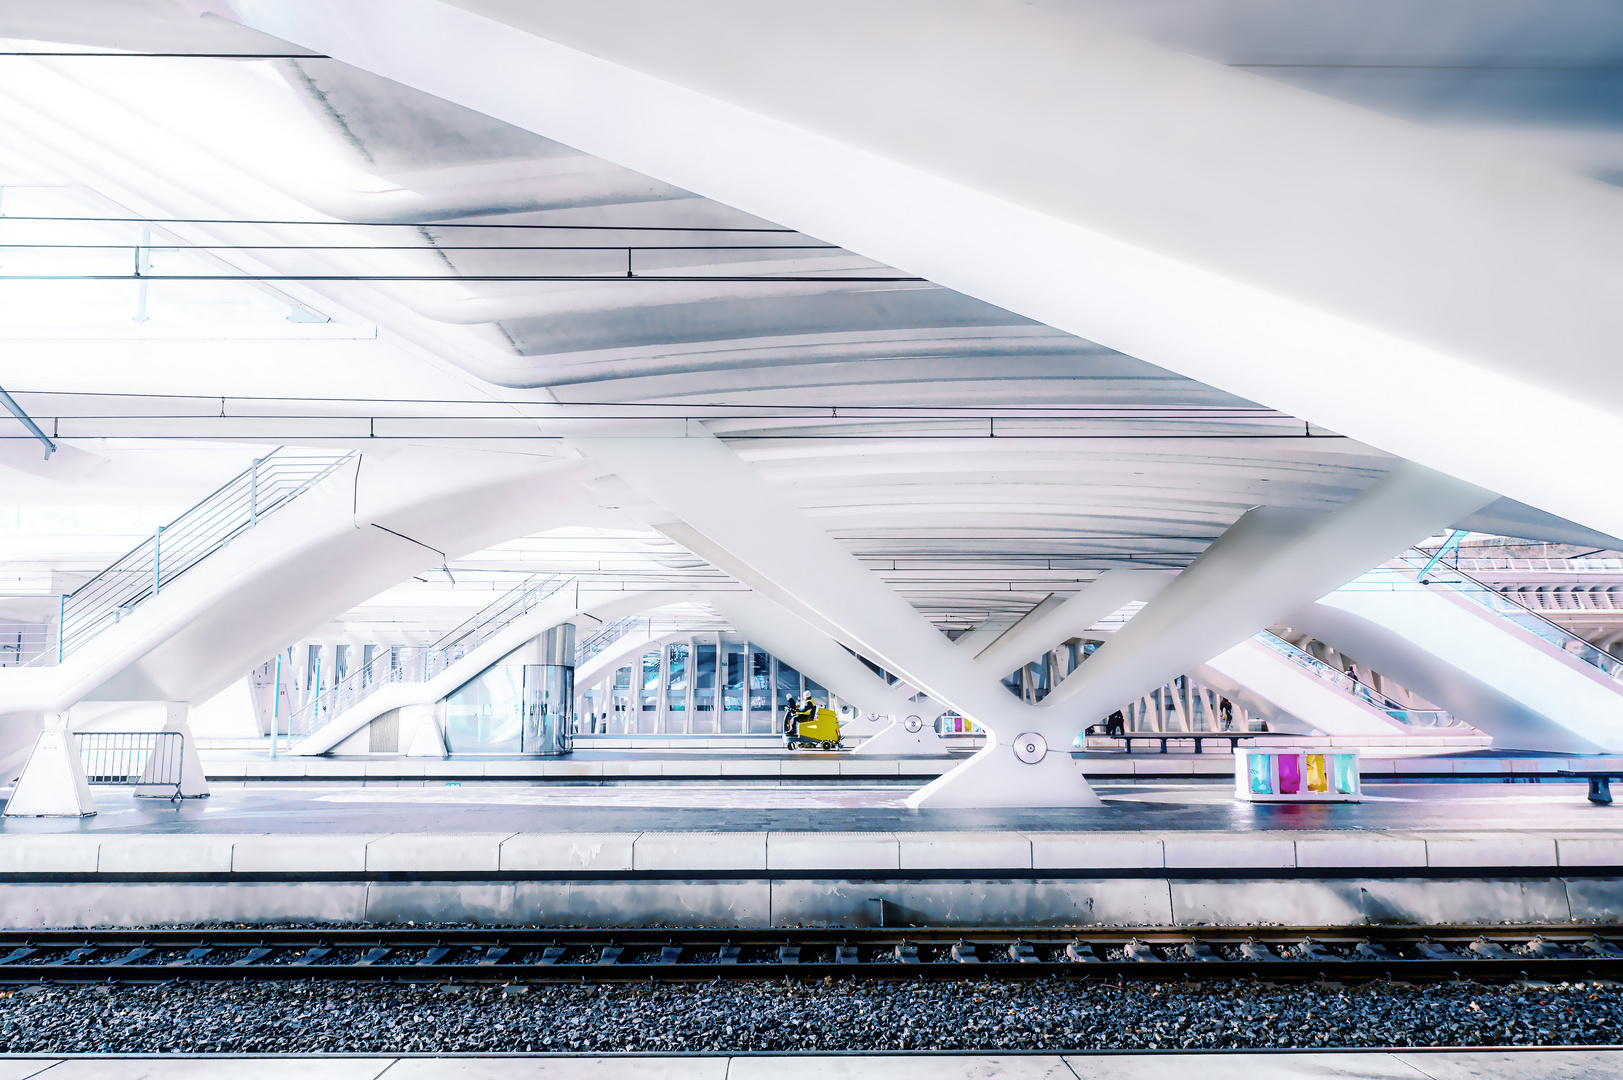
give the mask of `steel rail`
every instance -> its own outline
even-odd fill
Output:
[[[1405,979],[1423,981],[1615,978],[1623,974],[1623,927],[1394,927],[1202,928],[1197,934],[1168,930],[1016,928],[716,929],[363,928],[96,930],[0,930],[0,984],[321,979],[364,982],[524,981],[548,983],[855,978],[1020,980],[1053,976],[1166,981],[1259,978],[1272,981]]]

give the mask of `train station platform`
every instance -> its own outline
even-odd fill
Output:
[[[679,746],[597,747],[551,758],[505,756],[433,758],[386,756],[270,756],[262,752],[241,750],[203,750],[200,757],[210,784],[319,780],[388,784],[496,781],[510,783],[621,783],[629,781],[681,781],[713,779],[870,782],[878,780],[923,784],[962,763],[972,751],[969,747],[928,756],[868,755],[784,750],[778,747]],[[1373,744],[1362,747],[1361,770],[1365,777],[1501,779],[1552,777],[1564,768],[1623,766],[1623,756],[1578,757],[1558,754],[1513,754],[1447,745],[1394,747]],[[1204,752],[1194,753],[1188,739],[1174,739],[1166,754],[1142,747],[1134,753],[1096,749],[1071,754],[1090,783],[1142,778],[1153,782],[1170,777],[1232,778],[1234,758],[1226,745],[1208,744]]]
[[[605,787],[462,785],[395,787],[308,781],[229,789],[179,805],[117,793],[103,796],[97,816],[80,819],[6,819],[0,827],[0,923],[11,926],[148,925],[213,921],[467,922],[536,925],[832,926],[837,925],[1333,925],[1489,922],[1528,924],[1623,921],[1623,808],[1590,804],[1582,783],[1519,784],[1368,780],[1360,804],[1271,805],[1236,802],[1224,785],[1170,776],[1161,783],[1101,783],[1101,808],[1064,810],[911,810],[897,786],[724,782]]]

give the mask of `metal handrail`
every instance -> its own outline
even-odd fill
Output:
[[[1404,724],[1417,727],[1445,727],[1456,725],[1451,714],[1443,710],[1414,710],[1387,696],[1343,671],[1267,631],[1262,631],[1253,637],[1256,641],[1311,672],[1320,679],[1355,697]]]
[[[1522,604],[1512,595],[1501,592],[1478,580],[1451,564],[1440,563],[1428,573],[1426,585],[1446,587],[1559,649],[1563,653],[1600,671],[1615,681],[1623,682],[1623,661],[1615,657]],[[1417,549],[1409,549],[1395,560],[1412,570],[1419,564],[1424,564],[1430,557]]]
[[[82,585],[60,598],[55,662],[60,662],[151,598],[161,594],[161,589],[256,525],[261,518],[281,508],[332,473],[353,455],[353,451],[284,453],[280,447],[188,509]]]
[[[575,580],[573,576],[535,574],[428,646],[395,646],[381,651],[372,661],[351,672],[325,689],[317,686],[313,695],[288,713],[286,732],[293,735],[305,735],[320,729],[335,716],[355,706],[383,686],[399,683],[417,684],[430,681]]]
[[[1535,558],[1466,556],[1456,558],[1450,567],[1462,573],[1503,571],[1508,572],[1522,571],[1582,574],[1587,573],[1600,573],[1615,574],[1623,571],[1623,558]]]
[[[575,666],[577,670],[583,667],[593,658],[632,631],[639,624],[646,623],[651,626],[651,619],[645,616],[629,616],[603,626],[590,637],[580,642],[576,649]]]

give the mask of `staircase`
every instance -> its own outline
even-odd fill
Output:
[[[1520,603],[1513,597],[1484,584],[1458,568],[1416,549],[1410,549],[1396,560],[1397,564],[1413,572],[1419,584],[1469,600],[1483,611],[1554,646],[1570,661],[1584,665],[1618,684],[1623,693],[1623,661],[1613,656]]]
[[[371,661],[325,688],[318,686],[314,694],[290,713],[282,730],[305,736],[319,730],[335,717],[355,707],[382,687],[396,684],[428,682],[493,638],[498,633],[576,581],[573,576],[533,575],[427,647],[402,646],[385,649]]]
[[[1408,727],[1430,729],[1468,726],[1444,710],[1417,710],[1409,708],[1335,667],[1267,631],[1254,635],[1253,640],[1291,661],[1325,683],[1357,699]]]
[[[148,601],[160,595],[162,589],[316,485],[354,456],[352,452],[298,450],[294,453],[278,448],[186,511],[75,590],[61,597],[55,648],[46,650],[25,666],[51,666],[62,662]]]

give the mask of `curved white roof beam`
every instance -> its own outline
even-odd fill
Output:
[[[496,0],[356,0],[339,10],[321,0],[216,0],[212,7],[241,21],[1006,308],[1298,416],[1613,535],[1623,532],[1623,504],[1573,461],[1604,461],[1623,435],[1623,370],[1611,361],[1623,330],[1623,193],[1595,181],[1462,148],[1406,123],[1100,29],[1068,9],[1005,3],[833,0],[607,0],[529,6]]]

